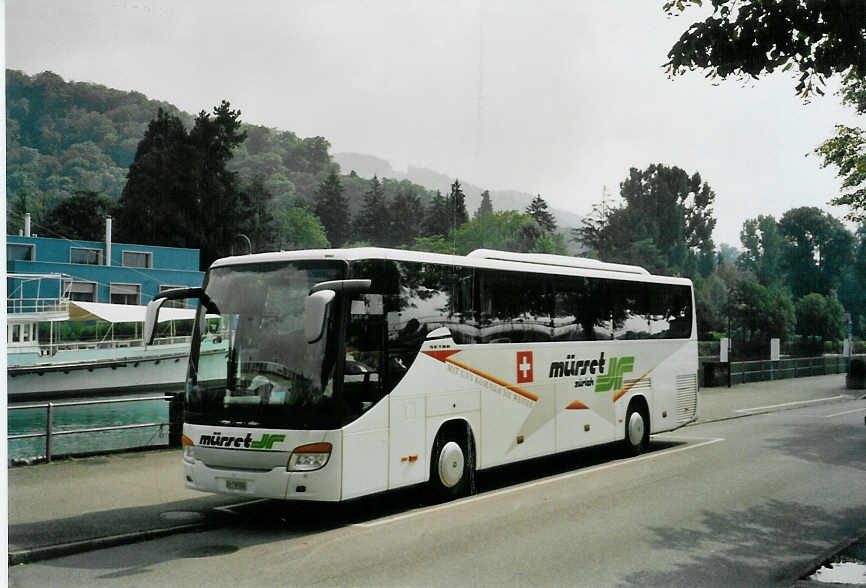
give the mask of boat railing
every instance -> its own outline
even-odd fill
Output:
[[[45,461],[51,462],[53,454],[53,439],[58,436],[81,434],[90,434],[111,431],[151,428],[158,427],[161,434],[165,434],[171,424],[167,422],[154,422],[72,429],[56,430],[54,424],[54,411],[59,408],[82,406],[102,405],[133,402],[141,402],[157,400],[172,400],[170,396],[144,397],[78,401],[57,403],[53,402],[34,404],[8,406],[7,411],[35,409],[45,409],[45,427],[44,431],[20,434],[8,435],[8,440],[36,438],[45,438],[45,455],[40,457]]]
[[[136,339],[122,339],[102,341],[77,341],[71,342],[67,341],[54,343],[39,343],[39,352],[41,356],[54,356],[60,351],[82,351],[89,350],[139,348],[143,346],[143,339],[140,338]],[[176,344],[189,344],[192,336],[174,336],[172,337],[163,337],[155,338],[151,345],[156,346]]]
[[[34,313],[59,312],[67,312],[69,309],[69,300],[66,298],[7,298],[7,314]]]

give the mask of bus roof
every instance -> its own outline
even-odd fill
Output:
[[[222,258],[213,262],[211,268],[254,263],[263,263],[305,259],[329,259],[351,261],[366,259],[383,259],[447,264],[470,267],[557,274],[585,275],[591,277],[604,277],[614,279],[631,279],[641,281],[658,281],[666,283],[678,283],[691,285],[691,281],[685,278],[654,275],[640,266],[610,263],[588,258],[548,254],[520,253],[483,249],[478,249],[465,256],[372,247],[360,247],[340,249],[319,249],[272,252]]]

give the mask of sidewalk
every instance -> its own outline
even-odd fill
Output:
[[[65,555],[219,524],[225,514],[214,508],[246,501],[241,497],[210,495],[186,489],[183,483],[180,449],[172,449],[109,455],[8,469],[9,565]],[[860,397],[862,392],[844,388],[844,374],[738,385],[733,388],[709,388],[700,390],[698,423],[749,415],[738,410],[839,396]],[[794,403],[790,408],[803,407]]]

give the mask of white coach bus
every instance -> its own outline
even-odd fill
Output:
[[[373,248],[266,253],[216,260],[207,272],[202,288],[168,291],[149,304],[147,336],[165,299],[199,298],[186,387],[183,435],[183,468],[187,487],[201,491],[292,500],[338,501],[425,482],[444,500],[472,492],[475,470],[619,440],[634,454],[645,450],[650,434],[674,429],[696,419],[698,350],[692,283],[686,279],[651,275],[641,268],[572,257],[477,250],[465,257]],[[204,341],[227,338],[226,362],[215,380],[198,376],[199,349]]]

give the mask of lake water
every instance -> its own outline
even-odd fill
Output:
[[[62,406],[68,402],[121,398],[128,399],[162,396],[158,393],[131,396],[105,395],[95,398],[85,398],[54,401],[52,430],[56,432],[90,428],[147,423],[168,423],[169,403],[164,400],[146,400],[131,402],[77,406]],[[168,446],[168,429],[167,425],[125,430],[57,435],[52,437],[52,456],[116,450],[131,448]],[[44,433],[46,428],[47,409],[43,407],[7,411],[8,436],[31,433]],[[16,458],[31,458],[45,455],[45,436],[33,438],[8,440],[8,453],[10,462]],[[10,409],[23,404],[46,404],[45,400],[31,403],[11,404]]]

